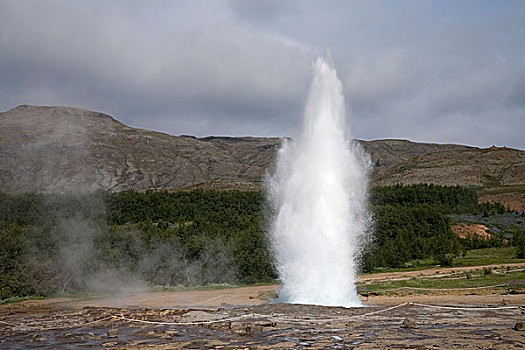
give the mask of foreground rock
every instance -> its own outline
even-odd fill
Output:
[[[19,349],[35,347],[32,343],[38,342],[38,348],[94,348],[109,347],[122,349],[233,348],[267,349],[274,348],[309,348],[314,349],[337,348],[368,349],[401,348],[436,349],[480,349],[484,348],[505,349],[522,349],[525,343],[522,333],[514,331],[524,329],[520,307],[509,309],[471,309],[457,310],[458,305],[452,305],[451,309],[438,309],[427,306],[406,305],[393,309],[382,306],[371,306],[364,308],[343,308],[306,305],[266,304],[259,306],[211,310],[191,310],[91,307],[75,311],[57,308],[48,309],[30,308],[0,308],[0,348]],[[398,328],[401,322],[405,328]]]
[[[406,317],[403,321],[402,326],[403,328],[407,328],[411,329],[416,328],[417,325],[415,319],[414,319],[410,317]]]

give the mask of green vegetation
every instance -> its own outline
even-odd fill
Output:
[[[21,297],[15,296],[10,298],[2,299],[0,301],[0,305],[8,304],[12,303],[16,303],[29,300],[41,300],[45,299],[44,297],[40,296],[25,296]]]
[[[157,286],[172,287],[204,285],[270,283],[277,277],[268,246],[264,213],[268,213],[263,192],[219,191],[194,190],[175,192],[160,191],[74,194],[26,194],[14,196],[0,193],[0,299],[33,295],[47,296],[78,291],[110,292],[121,289]],[[411,268],[438,264],[460,266],[468,264],[519,261],[517,254],[525,255],[525,236],[518,220],[507,230],[503,226],[491,246],[507,250],[499,257],[475,256],[469,249],[479,246],[473,239],[458,239],[451,231],[451,217],[481,216],[508,215],[499,204],[478,205],[475,190],[429,185],[373,187],[370,197],[374,233],[361,258],[361,271],[368,272],[390,268]]]
[[[111,194],[101,192],[86,194],[0,196],[0,238],[3,243],[0,247],[0,300],[15,295],[48,295],[76,290],[90,290],[109,292],[124,287],[134,287],[138,279],[154,285],[197,285],[215,283],[241,283],[270,282],[276,278],[267,246],[262,213],[263,196],[256,192],[220,192],[196,190],[191,192],[127,192]]]
[[[486,274],[483,269],[475,272],[461,273],[457,273],[451,276],[447,276],[427,278],[414,278],[403,280],[381,282],[366,284],[369,292],[381,294],[390,293],[398,293],[402,292],[414,294],[422,293],[426,293],[433,289],[449,289],[475,288],[493,286],[498,286],[497,289],[506,290],[506,282],[514,280],[525,280],[525,271],[512,271]],[[471,291],[466,289],[464,293],[470,293]],[[516,289],[524,290],[519,285]],[[358,286],[366,286],[363,284],[358,284]]]
[[[525,262],[523,258],[518,258],[518,248],[513,246],[503,246],[501,247],[497,247],[477,249],[460,251],[460,254],[453,256],[451,267],[466,267],[499,264],[508,264]],[[387,272],[410,271],[430,269],[435,268],[439,265],[433,257],[422,259],[416,259],[406,262],[403,267],[382,269],[381,272]]]
[[[451,231],[451,216],[470,215],[487,212],[489,216],[505,212],[505,208],[499,203],[492,204],[488,203],[478,204],[476,193],[473,189],[420,184],[422,185],[405,186],[401,185],[373,188],[370,197],[371,206],[374,216],[374,242],[363,255],[362,262],[362,271],[384,270],[386,268],[413,267],[411,261],[430,259],[436,264],[443,266],[452,266],[457,256],[466,249],[479,248],[486,244],[490,246],[500,246],[504,244],[503,235],[496,236],[490,241],[479,241],[476,236],[468,238],[460,239]]]
[[[448,213],[463,213],[478,212],[477,196],[475,190],[454,186],[440,186],[429,184],[421,184],[409,186],[400,185],[381,187],[376,187],[372,188],[370,196],[370,201],[373,206],[398,205],[410,207],[422,204],[428,204]]]
[[[516,253],[517,258],[524,259],[525,259],[525,230],[521,229],[518,230],[517,229],[513,237],[514,242],[516,246],[517,254]]]
[[[506,264],[511,263],[524,262],[524,260],[517,255],[516,247],[499,247],[470,250],[465,251],[464,255],[457,257],[454,261],[454,267],[487,265],[496,264]]]

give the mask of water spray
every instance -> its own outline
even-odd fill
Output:
[[[350,134],[346,119],[344,98],[341,83],[332,64],[320,56],[314,63],[312,80],[305,108],[302,134],[297,140],[284,142],[279,152],[276,171],[268,182],[269,201],[274,211],[270,233],[271,247],[274,255],[279,276],[282,282],[279,299],[284,302],[333,306],[361,306],[355,287],[356,265],[359,252],[369,225],[369,215],[367,209],[367,179],[369,159],[358,145],[350,141]]]

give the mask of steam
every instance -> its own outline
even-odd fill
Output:
[[[66,194],[46,195],[42,212],[54,226],[52,236],[58,239],[57,246],[58,252],[55,267],[57,271],[56,292],[63,293],[78,290],[100,293],[119,293],[144,290],[147,284],[138,278],[132,268],[132,264],[125,264],[125,258],[115,255],[113,250],[107,246],[108,242],[104,240],[110,229],[105,222],[105,204],[103,192],[70,192]],[[138,233],[132,232],[134,244],[130,244],[131,249],[139,251],[141,244]]]
[[[176,236],[153,239],[150,243],[143,240],[144,232],[139,231],[134,225],[125,225],[121,227],[109,227],[96,217],[77,215],[71,218],[66,215],[60,218],[56,229],[60,231],[57,236],[61,237],[56,265],[58,270],[57,291],[62,292],[73,290],[80,290],[106,294],[111,293],[125,294],[147,290],[148,285],[165,286],[192,286],[216,283],[231,284],[236,283],[236,268],[231,248],[219,239],[205,243],[199,256],[192,256],[187,248],[183,246]]]
[[[276,172],[269,180],[269,199],[274,211],[271,233],[271,241],[279,275],[283,284],[279,297],[284,302],[341,306],[357,306],[361,305],[355,286],[356,265],[359,252],[369,225],[369,215],[367,211],[367,175],[370,161],[358,145],[347,141],[344,100],[341,83],[337,77],[335,69],[323,58],[318,58],[314,65],[312,81],[305,111],[302,135],[296,142],[285,142],[279,152]]]
[[[226,245],[219,239],[206,243],[203,249],[203,254],[197,259],[190,259],[189,252],[185,250],[177,239],[173,237],[167,240],[159,241],[154,243],[152,248],[140,258],[139,269],[141,276],[149,276],[148,280],[156,285],[185,285],[190,286],[203,285],[213,283],[219,283],[232,284],[236,283],[236,270],[231,248]]]
[[[144,230],[136,225],[112,226],[107,224],[106,194],[96,189],[109,187],[112,176],[105,176],[107,171],[85,160],[97,159],[97,133],[101,128],[108,132],[114,128],[114,123],[109,118],[102,118],[90,111],[63,107],[58,111],[45,107],[22,106],[11,111],[11,118],[4,120],[4,124],[16,132],[31,124],[38,123],[42,132],[32,134],[24,144],[10,146],[8,151],[18,156],[9,160],[13,175],[19,181],[12,181],[10,191],[15,193],[34,192],[47,193],[42,198],[39,222],[42,229],[36,228],[29,234],[28,251],[25,261],[31,264],[33,271],[38,271],[34,277],[40,293],[48,295],[53,292],[88,291],[96,293],[125,293],[143,290],[149,285],[197,285],[211,283],[235,283],[237,274],[232,247],[219,239],[205,243],[198,255],[189,251],[176,237],[145,239]],[[39,235],[46,235],[45,239],[39,239]],[[29,168],[26,164],[36,164]]]

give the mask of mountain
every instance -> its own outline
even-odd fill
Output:
[[[22,105],[0,114],[0,191],[11,193],[103,189],[111,191],[157,189],[201,188],[236,189],[257,189],[270,169],[281,142],[279,138],[233,137],[212,137],[174,136],[163,133],[129,127],[106,114],[72,107],[48,107]],[[372,183],[378,185],[421,183],[422,182],[451,185],[520,188],[525,185],[525,151],[506,148],[482,149],[460,145],[419,143],[402,140],[375,140],[371,141],[359,141],[370,157],[373,166]]]
[[[451,144],[443,144],[421,143],[412,142],[407,140],[391,139],[385,139],[387,140],[360,141],[365,150],[370,156],[373,163],[373,174],[374,178],[379,176],[399,164],[409,160],[417,156],[436,152],[447,151],[471,150],[476,148],[467,146]]]
[[[452,186],[456,185],[477,188],[480,202],[491,202],[498,201],[514,211],[525,211],[525,151],[503,147],[491,147],[486,149],[471,148],[467,149],[445,150],[419,155],[399,163],[376,176],[373,181],[373,185],[393,185],[399,183],[405,184],[428,183]]]
[[[219,137],[197,138],[189,136],[173,136],[162,133],[128,127],[105,114],[71,107],[50,107],[20,106],[0,114],[0,191],[15,193],[30,191],[51,192],[55,191],[104,189],[112,191],[170,188],[178,188],[214,180],[242,181],[251,182],[260,181],[265,170],[271,162],[280,143],[279,138],[261,138],[243,137],[235,138]]]
[[[502,147],[491,147],[484,149],[473,148],[467,149],[445,150],[415,156],[396,165],[375,178],[374,183],[378,185],[390,185],[398,183],[410,184],[421,183],[432,183],[442,185],[450,185],[488,187],[517,186],[525,184],[525,151]]]

